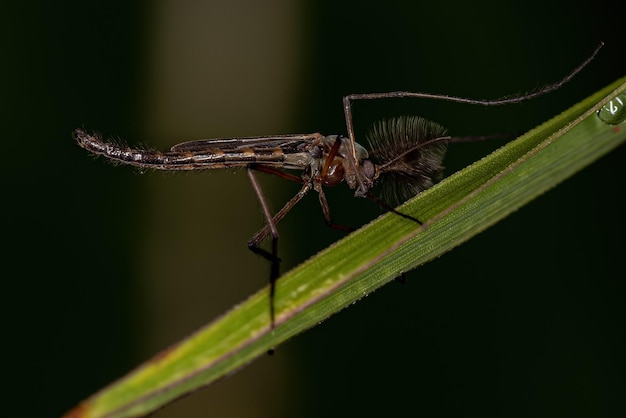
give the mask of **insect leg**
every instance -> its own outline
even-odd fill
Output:
[[[256,233],[248,242],[248,248],[255,253],[260,255],[271,262],[270,283],[270,312],[271,326],[274,327],[275,323],[275,316],[274,299],[276,282],[280,274],[280,259],[278,256],[278,241],[279,235],[276,225],[289,211],[298,202],[304,197],[311,187],[309,182],[304,183],[300,191],[291,199],[286,203],[276,215],[272,216],[267,202],[259,184],[254,174],[255,167],[251,165],[247,169],[248,176],[262,208],[266,221],[266,226]],[[259,247],[258,244],[269,235],[272,235],[271,252]]]

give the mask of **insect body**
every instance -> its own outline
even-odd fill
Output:
[[[397,193],[393,201],[403,201],[429,187],[442,176],[441,164],[446,147],[445,129],[434,123],[418,117],[400,117],[379,122],[367,137],[373,147],[372,156],[361,144],[355,143],[356,164],[351,158],[353,154],[351,144],[346,138],[339,135],[324,136],[318,133],[301,135],[290,135],[225,139],[199,140],[180,143],[165,152],[131,148],[103,140],[99,135],[88,133],[81,129],[75,130],[74,137],[80,146],[97,155],[101,155],[119,163],[150,169],[181,171],[246,167],[251,170],[264,172],[302,183],[301,191],[268,221],[268,226],[257,233],[248,245],[255,246],[271,232],[270,224],[278,222],[302,197],[312,189],[318,192],[326,223],[333,224],[322,186],[335,186],[344,181],[352,189],[357,189],[359,176],[367,180],[367,186],[361,194],[367,196],[370,188],[378,179],[394,193],[388,195],[390,199]],[[301,170],[300,178],[283,170]]]

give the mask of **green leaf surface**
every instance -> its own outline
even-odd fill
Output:
[[[402,205],[398,211],[426,221],[421,225],[390,213],[384,215],[339,241],[281,277],[276,286],[276,328],[270,327],[269,290],[265,288],[177,345],[163,352],[118,381],[92,396],[66,415],[70,417],[119,417],[142,416],[190,392],[207,385],[245,365],[288,339],[320,322],[402,274],[441,255],[497,222],[626,141],[626,124],[623,120],[624,112],[609,124],[599,118],[597,112],[612,99],[626,90],[626,77],[621,79],[475,163],[451,176]]]

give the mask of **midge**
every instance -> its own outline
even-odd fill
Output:
[[[198,140],[181,143],[164,152],[145,149],[136,149],[105,141],[98,135],[80,129],[74,130],[74,137],[79,145],[94,154],[101,155],[119,163],[150,169],[180,171],[245,167],[252,186],[258,198],[267,224],[249,240],[248,247],[271,262],[270,287],[270,315],[272,327],[275,323],[273,300],[276,280],[279,276],[278,235],[276,225],[311,189],[317,192],[325,221],[329,226],[348,231],[352,229],[333,223],[323,187],[337,185],[344,181],[357,197],[366,197],[379,203],[388,210],[419,224],[418,219],[395,211],[389,204],[406,201],[442,178],[442,162],[448,143],[484,139],[479,137],[450,137],[442,126],[417,116],[394,118],[378,122],[367,136],[370,147],[369,151],[355,140],[352,118],[352,102],[358,100],[411,97],[486,106],[496,106],[522,102],[556,90],[569,81],[592,60],[602,46],[601,43],[590,57],[560,81],[528,94],[492,100],[479,100],[443,95],[400,91],[396,92],[347,95],[342,99],[348,137],[340,135],[325,136],[319,133],[295,135]],[[277,212],[272,214],[255,175],[257,171],[275,175],[302,184],[300,191]],[[375,183],[382,183],[384,199],[380,199],[369,192]],[[271,234],[271,251],[261,248],[257,245]],[[301,172],[300,177],[285,170],[297,170]]]

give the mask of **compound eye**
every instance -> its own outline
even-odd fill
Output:
[[[376,169],[375,165],[371,160],[367,159],[364,159],[362,163],[362,170],[365,175],[368,179],[372,180],[375,178],[376,174]]]
[[[326,175],[323,179],[323,184],[327,186],[335,186],[342,182],[344,178],[345,172],[343,165],[340,161],[336,161],[328,167],[328,171]]]

